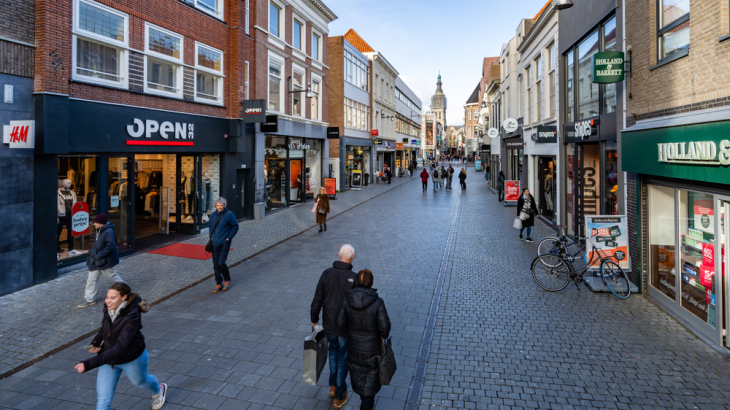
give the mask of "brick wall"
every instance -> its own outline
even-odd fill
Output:
[[[339,62],[343,62],[344,54],[344,45],[345,41],[343,36],[338,36],[328,38],[328,57],[333,61],[338,62],[330,67],[328,79],[329,81],[329,88],[327,89],[329,114],[327,118],[330,127],[340,127],[340,135],[344,134],[344,70],[344,64]],[[339,140],[330,140],[329,158],[339,158]]]
[[[253,62],[254,52],[253,39],[244,32],[245,3],[240,1],[225,2],[223,22],[189,5],[177,0],[98,0],[97,2],[120,11],[129,15],[130,77],[129,89],[116,89],[72,81],[72,0],[37,0],[35,9],[37,50],[35,58],[35,91],[67,94],[71,97],[222,117],[240,117],[240,96],[245,94],[244,85],[245,60]],[[145,48],[145,21],[183,36],[183,63],[195,66],[195,41],[223,51],[224,55],[224,73],[223,107],[212,106],[179,99],[160,97],[142,93],[140,86],[140,63],[144,58],[142,54]],[[190,87],[192,71],[184,69],[183,87]],[[192,97],[191,89],[186,91],[184,97]]]
[[[35,44],[34,0],[17,0],[12,2],[6,1],[1,3],[2,16],[0,20],[0,36],[21,42],[31,44]],[[0,73],[24,77],[32,78],[34,71],[34,51],[33,47],[0,39]]]

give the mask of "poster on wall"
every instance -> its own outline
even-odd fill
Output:
[[[326,194],[330,196],[330,199],[336,199],[336,178],[324,178],[324,187],[326,191]]]
[[[694,200],[694,227],[706,233],[714,235],[715,231],[714,222],[714,211],[713,200]]]
[[[476,160],[475,163],[475,171],[481,171],[482,169],[482,161],[480,160]]]
[[[630,262],[628,250],[629,245],[628,238],[627,220],[626,216],[609,216],[595,215],[593,216],[586,216],[586,232],[593,236],[592,240],[596,248],[619,264],[622,269],[627,270],[630,268]],[[600,270],[600,257],[597,255],[592,255],[591,250],[587,249],[585,256],[585,262],[589,263],[592,259],[591,270]]]
[[[434,145],[433,126],[433,122],[431,121],[427,121],[426,126],[426,144],[424,144],[428,146],[432,146]]]
[[[360,170],[353,170],[352,173],[351,185],[351,189],[356,190],[361,190],[362,186],[362,171]]]
[[[520,181],[505,181],[505,185],[504,201],[518,201],[520,194]]]

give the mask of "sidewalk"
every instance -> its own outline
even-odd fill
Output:
[[[52,281],[0,297],[0,379],[5,377],[62,348],[87,337],[98,329],[104,293],[109,284],[105,279],[100,280],[100,289],[97,295],[97,305],[80,310],[74,306],[82,301],[88,270],[82,270],[61,277]],[[197,284],[213,275],[212,262],[145,253],[139,253],[122,259],[116,268],[121,277],[132,286],[133,291],[139,292],[151,303],[158,302]],[[228,259],[229,267],[315,226],[315,219],[311,211],[312,204],[308,202],[267,216],[264,220],[243,221],[238,236],[234,239]],[[337,194],[337,200],[331,201],[331,218],[418,177],[392,178],[392,184],[372,184],[360,191],[348,191]],[[207,242],[207,235],[197,235],[184,243],[203,245]]]

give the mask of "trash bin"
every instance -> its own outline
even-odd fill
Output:
[[[256,220],[265,218],[265,203],[255,203],[254,206],[254,219]]]

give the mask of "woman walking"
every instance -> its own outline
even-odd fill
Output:
[[[327,215],[330,211],[329,198],[324,187],[320,188],[320,189],[316,199],[316,214],[317,212],[316,221],[320,227],[319,231],[320,233],[327,230],[326,222],[327,220]]]
[[[337,319],[337,325],[344,329],[348,329],[347,354],[347,359],[353,391],[361,397],[361,410],[373,409],[376,395],[381,389],[377,356],[382,355],[382,339],[387,339],[390,333],[391,325],[383,299],[378,296],[376,289],[372,289],[373,281],[373,276],[370,270],[361,270],[356,276],[356,287],[350,291],[345,298],[340,312]]]
[[[530,236],[532,226],[534,226],[534,219],[538,214],[533,196],[529,193],[529,189],[526,188],[522,190],[522,194],[518,200],[517,205],[517,216],[522,222],[522,228],[520,229],[519,238],[523,240],[523,230],[526,230],[526,242],[533,242]]]
[[[466,169],[462,168],[459,174],[459,178],[461,187],[462,190],[466,189],[466,185],[465,181],[467,177]]]
[[[497,181],[498,201],[502,202],[501,201],[504,199],[504,191],[505,177],[503,171],[499,171],[498,179]]]
[[[148,366],[149,358],[146,348],[144,337],[141,332],[141,313],[148,311],[149,307],[136,293],[132,293],[129,285],[123,282],[117,282],[110,286],[106,296],[101,328],[89,347],[89,352],[97,355],[76,365],[75,369],[80,373],[86,372],[98,367],[97,382],[97,410],[110,410],[117,383],[123,371],[135,386],[149,390],[153,395],[152,410],[160,409],[164,404],[168,388],[166,384],[160,384],[156,377],[148,374]]]

